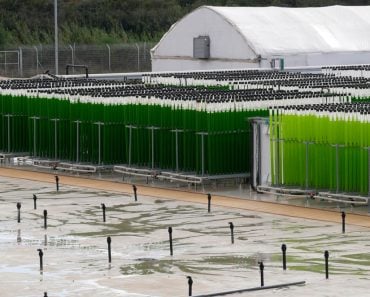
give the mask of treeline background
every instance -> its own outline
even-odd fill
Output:
[[[106,44],[142,41],[158,41],[174,22],[192,10],[202,5],[237,6],[276,6],[295,7],[341,5],[370,5],[370,0],[208,0],[81,0],[58,0],[59,35],[61,44],[77,43],[82,44]],[[0,0],[0,47],[41,44],[52,44],[54,36],[54,0]]]

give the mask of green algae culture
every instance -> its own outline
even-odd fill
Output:
[[[249,119],[256,117],[269,117],[269,108],[301,100],[305,95],[296,94],[294,98],[288,98],[278,95],[272,90],[230,90],[224,86],[220,88],[189,88],[153,87],[141,85],[121,85],[117,87],[112,84],[88,81],[77,83],[86,84],[81,86],[72,81],[48,82],[50,86],[44,89],[29,88],[30,81],[25,89],[1,89],[0,96],[1,119],[0,134],[0,148],[2,152],[24,153],[36,159],[45,159],[96,165],[118,165],[123,164],[134,167],[183,172],[201,175],[227,175],[250,172],[250,136]],[[294,141],[302,141],[290,136],[289,141],[279,152],[290,163],[288,151],[295,152]],[[326,102],[321,93],[312,93],[310,100],[316,104]],[[281,133],[292,120],[285,116],[280,119],[286,123],[282,131],[281,124],[273,133]],[[292,177],[291,183],[295,182],[294,178],[303,178],[304,174],[295,175],[291,172],[283,173]],[[281,170],[282,166],[279,162],[272,165]],[[278,123],[280,116],[277,112],[274,122]],[[346,187],[355,187],[351,183]],[[300,150],[304,150],[304,145],[301,145]],[[311,155],[319,152],[310,151]],[[345,163],[340,166],[350,166]],[[358,158],[364,157],[360,153]]]
[[[369,105],[365,103],[347,103],[345,104],[321,105],[278,109],[270,111],[271,146],[271,153],[272,183],[276,185],[295,186],[305,189],[328,190],[334,192],[342,192],[367,194],[369,190],[369,180],[368,176],[369,160],[370,130]]]

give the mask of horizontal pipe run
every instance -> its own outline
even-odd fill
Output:
[[[238,290],[228,291],[217,293],[193,296],[196,297],[207,297],[222,296],[239,293],[248,292],[252,292],[256,291],[272,289],[288,287],[290,286],[305,285],[306,282],[304,281],[299,281],[301,282],[296,282],[283,284],[268,286],[251,288]]]
[[[56,169],[61,170],[67,170],[75,172],[76,172],[95,173],[97,170],[96,166],[88,165],[75,164],[67,163],[59,163]]]
[[[153,175],[151,174],[145,174],[141,173],[129,172],[122,170],[116,169],[112,170],[117,173],[119,173],[129,175],[135,176],[148,177],[153,177]]]
[[[263,193],[274,195],[278,195],[286,197],[316,198],[323,200],[334,202],[345,203],[357,205],[368,205],[368,197],[357,196],[351,195],[330,193],[326,192],[322,192],[312,193],[312,191],[309,191],[293,189],[289,190],[289,189],[278,188],[276,187],[258,186],[257,189],[258,192]],[[292,194],[293,192],[298,194]],[[345,199],[339,199],[343,197]]]
[[[260,193],[269,194],[274,195],[287,197],[294,198],[305,198],[309,197],[309,195],[299,194],[288,194],[279,192],[275,192],[264,190],[260,190],[257,186],[257,192]]]
[[[344,193],[343,194],[339,194],[327,192],[319,192],[319,195],[317,195],[321,198],[327,196],[325,197],[334,198],[339,198],[343,197],[344,198],[351,199],[362,200],[362,201],[367,203],[368,199],[368,197],[358,196],[352,195],[348,195]]]
[[[292,189],[279,187],[265,186],[257,186],[257,190],[260,191],[264,191],[267,193],[269,192],[273,194],[287,194],[299,196],[312,194],[313,191],[308,190],[304,190],[296,188]]]
[[[362,201],[346,200],[341,199],[337,198],[332,198],[327,196],[323,196],[319,194],[320,195],[318,195],[314,197],[323,200],[334,202],[344,203],[358,205],[368,205],[367,199],[366,201]],[[341,196],[344,198],[347,198],[345,195]],[[359,196],[357,199],[361,199]],[[347,199],[352,199],[354,198],[349,198]]]

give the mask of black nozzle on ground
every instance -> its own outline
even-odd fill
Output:
[[[110,264],[111,262],[111,240],[112,242],[110,235],[108,238],[107,236],[108,251],[108,258]]]
[[[133,187],[134,197],[135,201],[137,201],[137,188],[134,184],[132,187]]]
[[[192,289],[193,281],[191,277],[192,276],[187,276],[188,282],[188,296],[192,296]]]
[[[168,227],[169,238],[170,246],[170,255],[173,256],[173,247],[172,232],[172,230],[173,232],[172,227]]]
[[[56,185],[56,191],[59,192],[59,176],[56,175],[55,177]]]
[[[104,203],[101,204],[101,205],[103,213],[103,222],[106,222],[106,207]]]
[[[262,261],[260,262],[259,263],[260,274],[261,280],[261,287],[265,286],[264,285],[264,265]]]
[[[37,208],[37,203],[36,205],[37,197],[34,193],[33,195],[34,207],[35,211]]]
[[[212,212],[211,211],[211,194],[209,193],[207,194],[208,202],[208,213]]]
[[[19,224],[21,220],[20,211],[21,207],[21,203],[19,201],[16,206],[17,206],[18,214],[17,221]]]
[[[40,271],[44,270],[43,269],[43,253],[42,249],[37,249],[38,253],[39,251],[40,266]]]
[[[231,233],[231,243],[234,244],[234,224],[231,222],[229,222],[230,229]]]

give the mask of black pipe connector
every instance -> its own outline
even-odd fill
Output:
[[[110,264],[111,262],[111,240],[112,242],[111,237],[107,237],[108,251],[108,260]]]
[[[18,213],[17,222],[20,223],[21,219],[20,208],[21,210],[21,204],[19,201],[16,206],[17,206]]]
[[[261,282],[261,287],[264,287],[264,265],[262,261],[260,262],[259,263],[260,272]]]
[[[283,243],[281,247],[282,251],[283,266],[283,270],[286,270],[286,254],[287,246],[284,244]]]
[[[168,227],[169,238],[170,246],[170,255],[173,256],[173,249],[172,234],[172,227]]]
[[[104,203],[101,204],[101,205],[103,213],[103,222],[106,222],[106,207]]]
[[[345,231],[345,223],[346,213],[344,211],[341,213],[342,221],[342,232],[344,235]]]
[[[43,269],[43,253],[42,249],[37,249],[38,253],[39,251],[40,266],[40,271],[44,270]]]
[[[208,213],[212,212],[211,211],[211,194],[209,193],[207,194],[208,202]]]
[[[329,257],[329,253],[327,250],[324,252],[325,264],[325,271],[326,279],[330,278],[329,277],[329,260],[328,262]]]
[[[137,200],[137,188],[134,184],[132,187],[133,187],[134,197],[136,203]]]
[[[192,289],[193,281],[191,277],[189,276],[187,276],[188,282],[188,296],[192,296]]]
[[[231,243],[234,244],[234,224],[231,222],[229,222],[230,229],[231,233]]]
[[[56,175],[55,177],[56,185],[56,191],[59,192],[59,176]]]
[[[37,205],[36,200],[37,202],[37,196],[34,194],[33,194],[34,208],[35,211],[37,209]]]
[[[45,210],[43,211],[44,219],[44,229],[47,229],[47,210]]]

